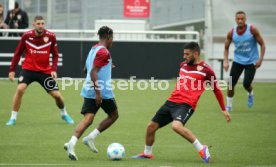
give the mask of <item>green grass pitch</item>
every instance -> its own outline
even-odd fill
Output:
[[[59,111],[55,105],[53,100],[37,83],[33,83],[26,92],[22,104],[18,117],[16,126],[9,127],[5,125],[10,116],[11,106],[11,101],[14,94],[17,83],[11,83],[8,81],[0,80],[0,166],[78,166],[111,167],[115,166],[122,167],[159,167],[208,166],[200,158],[193,145],[189,143],[172,131],[170,125],[161,129],[157,132],[156,140],[153,151],[155,155],[155,159],[151,160],[141,160],[131,159],[131,156],[141,152],[144,148],[144,137],[147,124],[157,110],[164,102],[171,92],[175,85],[175,81],[170,81],[170,86],[169,90],[163,91],[144,90],[122,91],[115,89],[116,99],[118,104],[120,117],[116,123],[109,129],[103,133],[96,139],[95,144],[99,150],[99,154],[92,153],[79,141],[76,147],[76,151],[79,161],[73,162],[68,159],[66,153],[63,149],[63,144],[69,140],[72,135],[77,123],[83,118],[80,112],[82,101],[80,95],[80,90],[74,90],[74,87],[67,87],[67,89],[62,91],[68,112],[74,119],[76,123],[73,125],[68,125],[60,119]],[[197,110],[186,125],[198,138],[202,143],[213,146],[210,150],[212,158],[211,166],[245,166],[249,167],[260,166],[276,166],[276,83],[254,83],[255,103],[253,109],[248,109],[246,102],[247,98],[246,93],[241,84],[237,85],[234,101],[234,109],[231,114],[232,118],[232,122],[228,125],[225,120],[213,93],[210,91],[205,91],[199,102]],[[106,157],[106,150],[108,145],[114,142],[118,142],[124,145],[126,152],[126,157],[121,161],[111,161]],[[85,133],[85,135],[92,131],[105,116],[104,112],[100,110],[97,115],[92,126]]]

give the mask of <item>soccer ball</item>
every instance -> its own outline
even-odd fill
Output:
[[[125,149],[123,145],[119,143],[113,143],[109,145],[107,149],[107,155],[109,159],[114,160],[120,160],[125,157]]]

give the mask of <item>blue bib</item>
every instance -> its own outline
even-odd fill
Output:
[[[257,42],[253,35],[250,31],[250,24],[248,24],[246,30],[242,35],[238,35],[237,32],[237,26],[234,27],[233,36],[232,35],[232,40],[235,46],[234,55],[234,62],[245,65],[251,64],[255,64],[256,62],[259,58],[259,54],[257,44]]]
[[[86,65],[87,73],[85,81],[82,88],[81,95],[82,96],[86,98],[90,98],[95,99],[96,97],[96,93],[94,89],[92,79],[91,81],[90,73],[93,68],[94,60],[98,51],[103,48],[107,49],[103,46],[96,46],[91,49],[86,60]],[[114,98],[114,95],[112,89],[111,71],[112,69],[112,60],[110,57],[109,63],[106,65],[100,68],[100,69],[97,74],[98,78],[98,83],[102,98],[105,99],[109,99]]]

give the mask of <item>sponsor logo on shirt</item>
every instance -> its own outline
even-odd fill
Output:
[[[30,53],[33,54],[48,54],[48,51],[39,50],[29,49]]]

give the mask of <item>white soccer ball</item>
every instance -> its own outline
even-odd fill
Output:
[[[119,143],[113,143],[109,145],[107,149],[107,155],[109,159],[114,160],[120,160],[125,157],[125,149],[123,145]]]

